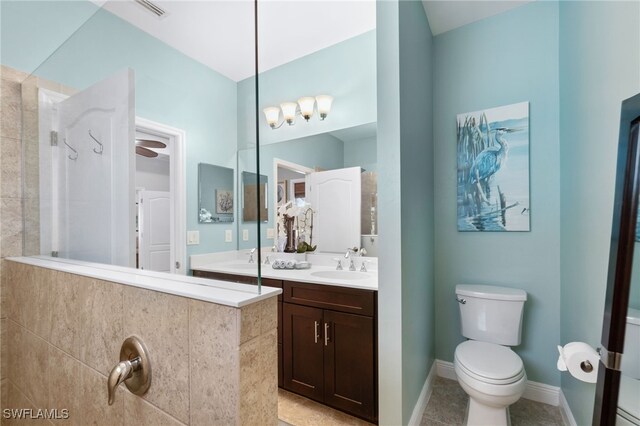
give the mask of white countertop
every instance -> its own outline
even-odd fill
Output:
[[[141,288],[227,306],[242,307],[280,294],[282,290],[277,288],[263,287],[260,295],[257,291],[257,286],[253,285],[231,283],[224,281],[206,279],[166,273],[147,271],[124,267],[43,256],[36,256],[32,257],[13,257],[6,260],[70,273]]]
[[[315,275],[317,273],[322,273],[336,270],[335,266],[330,266],[320,261],[313,263],[317,258],[311,258],[307,259],[312,263],[311,269],[296,269],[292,270],[282,269],[273,269],[271,265],[266,265],[262,264],[261,275],[264,278],[338,286],[377,291],[378,287],[377,270],[370,270],[366,273],[361,273],[352,274],[359,279],[342,279],[322,277]],[[202,264],[198,263],[190,267],[195,270],[246,276],[257,276],[257,263],[248,263],[247,258],[239,259],[218,261]],[[349,260],[343,263],[343,269],[344,275],[348,275]],[[365,258],[356,258],[355,261],[358,273],[360,269],[360,262]],[[280,253],[269,256],[275,259],[281,258]]]

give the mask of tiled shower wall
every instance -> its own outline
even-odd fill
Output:
[[[277,389],[276,298],[239,309],[193,300],[7,261],[6,257],[36,254],[40,252],[39,244],[37,87],[72,95],[71,89],[1,66],[0,179],[0,325],[0,367],[2,408],[67,408],[71,417],[63,424],[152,425],[274,424],[277,420]],[[142,397],[134,396],[122,386],[112,407],[107,404],[106,375],[118,360],[121,341],[135,333],[145,342],[152,358],[153,379],[150,391]],[[0,424],[12,424],[0,415]]]
[[[22,211],[22,167],[21,163],[22,153],[21,143],[22,125],[21,96],[21,82],[26,78],[26,74],[3,66],[0,69],[0,207],[0,280],[4,281],[6,270],[5,257],[22,255],[23,226]],[[8,383],[6,376],[7,372],[7,322],[6,295],[4,289],[0,286],[0,397],[6,395]]]
[[[69,409],[69,418],[63,424],[74,425],[99,424],[111,426],[124,425],[267,425],[277,423],[277,297],[271,298],[239,309],[190,299],[14,262],[6,261],[4,269],[8,304],[7,333],[7,388],[3,408]],[[107,375],[118,362],[121,343],[131,334],[140,337],[149,351],[152,370],[151,389],[139,398],[120,385],[114,405],[107,405]],[[22,424],[16,421],[5,424]]]

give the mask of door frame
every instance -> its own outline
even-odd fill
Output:
[[[273,179],[272,188],[274,196],[273,201],[274,221],[277,221],[278,209],[277,193],[278,187],[278,168],[284,168],[302,174],[307,175],[316,171],[315,169],[305,166],[289,161],[278,158],[273,158]]]
[[[170,140],[172,151],[170,157],[170,172],[171,226],[171,273],[185,275],[187,270],[186,259],[186,148],[186,131],[144,118],[136,116],[135,121],[135,129],[148,133],[162,135]],[[176,261],[180,264],[177,268]]]
[[[600,358],[592,422],[593,426],[615,424],[621,372],[620,364],[624,348],[625,331],[635,244],[638,205],[640,196],[640,139],[631,140],[631,126],[640,120],[640,94],[622,102],[620,131],[619,136],[615,192],[608,271],[601,341]]]

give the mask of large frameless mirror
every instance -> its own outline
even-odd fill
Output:
[[[86,0],[55,5],[51,2],[14,2],[3,10],[3,21],[29,26],[31,22],[60,16],[60,22],[75,23],[75,32],[58,23],[36,32],[36,37],[60,40],[60,45],[33,68],[22,86],[24,139],[25,210],[24,255],[42,255],[170,273],[192,274],[194,258],[196,264],[216,255],[239,256],[241,211],[238,207],[238,148],[255,147],[255,136],[238,140],[238,83],[253,76],[255,67],[254,7],[253,1],[226,2],[212,1],[193,2],[163,1],[155,13],[138,2],[107,1],[100,7]],[[255,115],[255,89],[248,88],[241,96],[248,104],[246,116]],[[256,236],[258,223],[242,223],[242,229]],[[256,160],[255,150],[250,158],[245,154],[247,163]]]

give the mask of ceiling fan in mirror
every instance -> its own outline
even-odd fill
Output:
[[[158,153],[148,148],[163,149],[167,147],[167,145],[161,141],[146,139],[136,139],[136,154],[139,155],[150,158],[154,158],[158,156]]]

